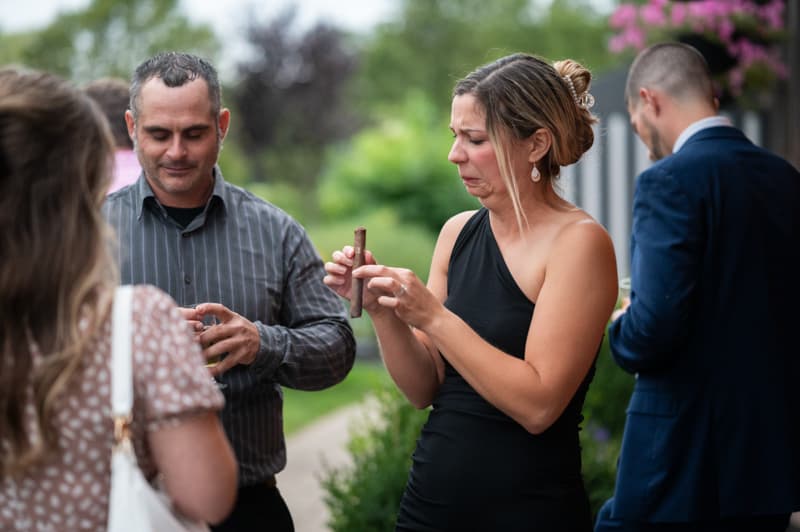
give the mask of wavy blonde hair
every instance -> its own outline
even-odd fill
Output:
[[[551,147],[537,165],[543,181],[552,182],[560,175],[560,167],[575,163],[593,145],[594,135],[592,127],[598,120],[590,111],[577,105],[565,77],[571,80],[577,95],[589,90],[591,79],[590,71],[575,61],[568,59],[551,64],[539,57],[522,53],[515,53],[478,68],[456,84],[453,97],[471,93],[480,103],[485,113],[487,133],[496,153],[501,175],[511,196],[516,216],[521,228],[526,217],[522,210],[516,176],[512,173],[511,154],[518,143],[528,138],[540,128],[548,128],[552,137]]]
[[[0,228],[0,375],[0,449],[0,477],[17,476],[58,451],[58,428],[54,424],[55,405],[79,371],[85,353],[108,314],[117,276],[108,248],[109,229],[100,212],[112,169],[113,141],[105,117],[86,95],[56,75],[18,68],[0,69]],[[24,407],[32,397],[36,415],[33,421]]]

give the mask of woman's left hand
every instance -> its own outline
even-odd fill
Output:
[[[443,307],[439,301],[410,269],[391,267],[376,264],[359,267],[353,271],[353,277],[365,279],[365,287],[377,297],[377,301],[381,306],[393,309],[396,316],[413,327],[423,330],[429,325],[436,315]]]

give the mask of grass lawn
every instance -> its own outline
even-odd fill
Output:
[[[348,376],[340,383],[326,390],[309,392],[283,388],[284,398],[284,429],[286,436],[290,435],[316,419],[340,407],[355,403],[363,399],[367,393],[376,390],[389,383],[391,379],[380,361],[371,362],[365,361],[357,361]]]

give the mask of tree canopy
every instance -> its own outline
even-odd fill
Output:
[[[509,53],[520,51],[531,53],[553,60],[571,57],[594,71],[608,67],[614,60],[605,45],[609,32],[605,19],[596,13],[588,0],[555,0],[551,3],[535,0],[400,0],[400,16],[379,26],[363,47],[362,57],[363,67],[358,79],[359,98],[369,104],[376,105],[398,101],[407,90],[416,89],[427,92],[435,102],[448,102],[454,82],[476,67]]]
[[[211,28],[205,25],[192,23],[181,13],[178,0],[93,0],[86,8],[60,14],[51,24],[39,31],[31,32],[19,48],[17,61],[28,66],[54,72],[80,83],[101,77],[112,76],[130,78],[133,69],[143,60],[161,50],[180,50],[196,53],[213,60],[218,44]]]
[[[252,52],[247,59],[238,64],[238,81],[232,89],[232,101],[239,114],[237,134],[243,149],[249,155],[255,181],[289,180],[306,187],[313,185],[320,171],[326,146],[346,138],[357,129],[357,120],[346,98],[347,85],[357,66],[356,54],[348,48],[342,31],[325,24],[319,24],[298,35],[291,30],[295,12],[291,8],[266,24],[252,23],[247,33]]]

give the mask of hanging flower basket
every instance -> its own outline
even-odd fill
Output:
[[[693,46],[704,55],[719,86],[721,102],[736,100],[742,107],[761,107],[774,81],[787,78],[788,68],[781,58],[780,44],[786,36],[785,21],[785,0],[649,0],[643,4],[621,3],[610,16],[609,24],[617,33],[609,40],[609,50],[622,54],[634,53],[653,43],[671,40],[681,41]]]

